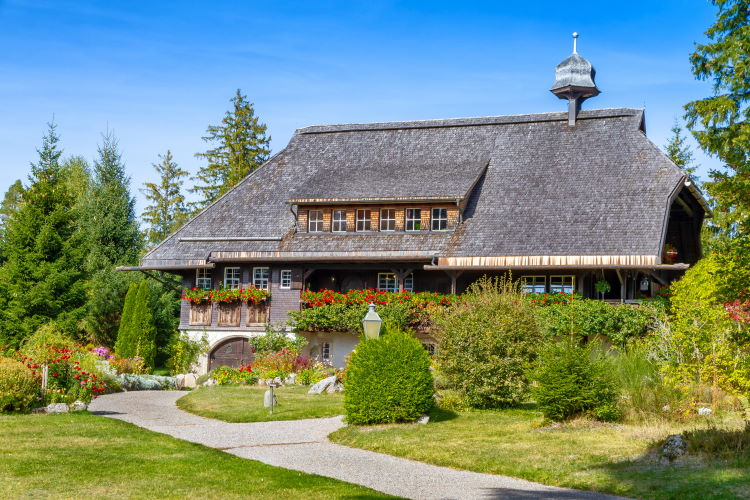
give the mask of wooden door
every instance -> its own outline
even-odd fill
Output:
[[[233,338],[224,341],[218,345],[211,352],[209,356],[209,370],[222,366],[227,366],[233,368],[238,368],[242,365],[247,365],[253,362],[254,358],[254,354],[251,346],[246,338]]]

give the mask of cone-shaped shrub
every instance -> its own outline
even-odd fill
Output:
[[[133,342],[131,336],[132,329],[130,327],[132,322],[134,307],[138,291],[138,283],[130,283],[125,299],[124,305],[120,321],[117,337],[114,348],[116,354],[123,358],[133,357],[132,348]]]
[[[156,349],[155,337],[156,333],[150,288],[145,280],[138,285],[131,285],[126,298],[115,350],[120,357],[127,358],[138,356],[142,357],[146,367],[153,368]],[[135,297],[131,298],[135,290]]]
[[[434,402],[433,395],[433,381],[428,354],[417,339],[406,333],[395,331],[372,340],[362,340],[353,353],[346,372],[344,409],[349,424],[372,424],[414,421],[432,408]]]

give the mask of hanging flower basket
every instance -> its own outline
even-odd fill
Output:
[[[678,255],[676,248],[671,244],[666,244],[664,248],[664,259],[667,264],[673,264]]]

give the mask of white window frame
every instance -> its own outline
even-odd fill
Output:
[[[269,267],[253,267],[252,281],[254,288],[265,290],[269,290],[270,275],[270,271]],[[263,274],[259,275],[259,272]],[[265,273],[262,272],[265,271]],[[265,276],[262,275],[265,274]]]
[[[575,275],[551,275],[549,289],[550,293],[567,293],[571,294],[575,292]],[[561,284],[553,284],[553,280],[556,278],[561,278]],[[566,279],[569,279],[570,285],[566,284]],[[564,290],[569,287],[570,289],[570,293]]]
[[[520,277],[522,289],[522,293],[546,293],[546,276],[542,275],[526,275]],[[541,285],[541,290],[536,289]]]
[[[391,232],[395,231],[396,227],[396,209],[380,209],[380,216],[379,225],[380,231],[385,232]],[[391,215],[391,217],[385,217],[384,212],[387,214]],[[383,227],[385,222],[385,228]],[[392,228],[388,228],[389,225]]]
[[[431,231],[448,231],[448,208],[431,208]],[[436,229],[436,222],[438,226]],[[436,218],[436,212],[438,213]]]
[[[332,363],[332,351],[330,342],[321,342],[320,349],[320,358],[322,362],[327,363]]]
[[[421,217],[421,213],[422,209],[418,208],[410,208],[405,210],[405,231],[412,232],[422,231]],[[415,218],[415,213],[419,215]]]
[[[308,210],[308,232],[323,232],[324,224],[323,210]],[[313,218],[313,214],[317,215]]]
[[[377,289],[395,293],[399,291],[398,282],[398,278],[395,273],[378,273],[377,280]],[[412,292],[414,282],[413,273],[404,278],[404,291]],[[382,283],[385,286],[381,286],[381,279]]]
[[[223,282],[224,288],[231,289],[239,289],[241,284],[241,271],[240,267],[224,267],[224,280]]]
[[[372,218],[372,214],[370,209],[356,209],[356,231],[359,232],[367,231],[371,231]]]
[[[347,232],[346,210],[332,210],[332,232]]]
[[[207,290],[212,289],[212,276],[211,269],[206,268],[204,269],[196,269],[196,273],[195,284],[196,288]]]
[[[279,289],[291,289],[292,279],[292,270],[280,270],[280,276]]]

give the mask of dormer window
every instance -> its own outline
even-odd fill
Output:
[[[332,227],[332,232],[347,232],[346,210],[333,210]]]
[[[368,209],[358,209],[356,215],[356,231],[371,231],[371,211]]]
[[[395,213],[395,209],[380,209],[380,231],[395,231],[396,217]]]
[[[405,213],[406,219],[406,231],[419,231],[422,229],[421,224],[421,209],[406,209]]]
[[[443,231],[447,230],[448,226],[448,217],[446,208],[432,208],[431,227],[431,231]]]
[[[323,214],[322,210],[310,210],[308,217],[308,232],[323,232]]]

